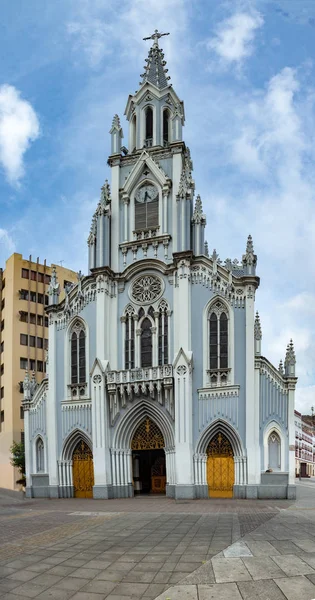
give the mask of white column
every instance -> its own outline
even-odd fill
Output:
[[[184,251],[186,250],[186,200],[182,198],[181,203],[181,250]]]
[[[193,441],[192,418],[192,380],[191,365],[179,364],[175,368],[174,378],[175,384],[175,448],[176,454],[175,458],[176,464],[176,489],[175,494],[177,498],[184,497],[193,498],[193,486],[194,482],[193,469]]]
[[[112,449],[111,450],[111,459],[112,467],[113,485],[116,486],[117,484],[116,465],[116,450]]]
[[[122,349],[121,364],[121,368],[124,369],[125,369],[125,350],[126,330],[126,317],[124,316],[123,315],[120,319],[122,325],[121,330],[122,328]],[[129,321],[128,324],[129,326]]]
[[[137,326],[138,321],[136,319],[135,324],[135,367],[140,367],[141,358],[140,355],[140,347],[141,333],[141,329],[138,329]]]
[[[116,450],[115,453],[116,472],[116,484],[119,485],[121,484],[120,472],[119,459],[119,450]]]
[[[58,450],[57,427],[57,370],[56,359],[57,355],[56,336],[56,323],[54,322],[49,325],[49,388],[47,392],[47,424],[49,425],[48,448],[48,461],[49,483],[51,490],[51,497],[58,497],[58,469],[57,460]],[[50,318],[52,320],[52,314]]]
[[[99,366],[93,371],[91,384],[92,390],[92,420],[93,442],[94,481],[94,496],[108,498],[108,486],[112,485],[111,466],[111,461],[109,445],[109,420],[107,394],[105,384],[105,376],[100,371]]]
[[[295,485],[295,432],[294,417],[295,395],[295,383],[289,381],[288,384],[289,389],[288,394],[288,423],[289,437],[288,441],[289,445],[289,485]],[[282,456],[281,459],[282,462]]]
[[[207,485],[207,460],[208,458],[206,454],[202,455],[202,483],[203,485]]]
[[[163,233],[167,233],[168,224],[167,221],[167,204],[168,192],[163,192]]]
[[[112,159],[111,174],[111,193],[112,197],[111,208],[111,267],[114,272],[119,272],[119,248],[120,238],[119,240],[120,232],[120,209],[119,205],[120,201],[119,195],[120,181],[120,158]]]
[[[34,466],[31,465],[31,446],[29,429],[30,429],[29,425],[29,421],[30,417],[28,407],[25,406],[24,411],[24,424],[25,454],[26,488],[31,488],[31,476],[30,476],[32,469],[34,472]],[[35,462],[36,460],[36,447],[35,449]]]
[[[169,232],[173,237],[173,252],[177,252],[180,251],[177,227],[178,227],[177,216],[177,206],[179,203],[177,202],[176,195],[178,192],[179,183],[182,170],[182,152],[180,151],[173,155],[173,166],[172,179],[173,183],[172,190],[172,220],[173,232]]]
[[[107,359],[107,355],[105,346],[107,341],[107,335],[105,335],[107,323],[105,321],[106,304],[108,300],[107,294],[105,292],[105,283],[104,276],[101,275],[97,277],[96,311],[96,320],[97,324],[96,333],[96,356],[102,360]]]
[[[246,399],[246,445],[248,461],[248,484],[256,484],[260,483],[260,471],[257,473],[257,460],[256,456],[259,451],[259,407],[256,403],[255,392],[254,361],[254,321],[255,317],[254,312],[254,288],[251,284],[247,286],[246,309]]]
[[[129,238],[128,225],[129,227],[128,211],[129,198],[124,198],[124,241],[128,241]]]

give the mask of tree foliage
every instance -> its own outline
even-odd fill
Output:
[[[10,449],[11,455],[11,465],[17,468],[21,476],[21,477],[15,482],[24,486],[26,485],[25,464],[25,452],[24,443],[22,442],[18,443],[14,441]]]

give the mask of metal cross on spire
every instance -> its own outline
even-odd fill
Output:
[[[162,36],[166,36],[171,34],[169,33],[159,33],[157,29],[156,29],[152,35],[148,37],[143,38],[144,41],[152,39],[153,41],[154,39],[154,45],[157,45],[158,47],[158,41]]]

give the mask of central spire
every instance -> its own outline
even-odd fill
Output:
[[[144,60],[148,63],[144,66],[145,71],[141,76],[142,80],[139,85],[142,85],[148,82],[154,85],[159,89],[163,89],[169,85],[168,82],[171,78],[166,75],[169,69],[165,69],[166,61],[164,61],[164,54],[158,43],[159,39],[164,36],[169,35],[169,33],[160,33],[156,30],[151,36],[142,39],[145,40],[153,40],[153,45],[149,51],[148,58]]]

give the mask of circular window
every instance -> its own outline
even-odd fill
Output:
[[[158,300],[163,293],[164,289],[164,284],[162,280],[158,277],[154,275],[146,275],[138,278],[132,285],[130,289],[130,298],[137,303],[142,304],[149,304]]]

